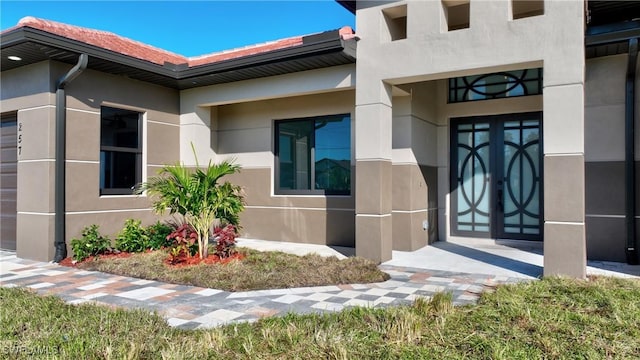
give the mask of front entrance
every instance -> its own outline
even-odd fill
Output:
[[[542,112],[461,118],[451,119],[451,235],[500,239],[542,240],[543,229],[542,200]]]

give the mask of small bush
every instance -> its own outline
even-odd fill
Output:
[[[214,237],[216,241],[215,254],[220,258],[226,258],[236,253],[235,247],[237,234],[236,229],[233,225],[228,225],[224,227],[216,227],[214,231]]]
[[[181,262],[187,257],[195,255],[198,251],[197,241],[198,235],[195,229],[190,225],[185,223],[179,226],[165,238],[173,244],[173,245],[169,253],[169,263],[174,264]]]
[[[111,250],[110,246],[112,242],[108,238],[101,235],[98,230],[99,226],[94,224],[84,228],[81,234],[80,240],[75,238],[71,240],[71,247],[74,254],[73,258],[78,261],[82,261],[88,257],[105,253]]]
[[[141,220],[127,219],[123,229],[116,238],[116,243],[115,245],[117,250],[128,252],[142,252],[149,248],[149,237],[146,233],[145,229],[141,226]]]
[[[148,248],[156,250],[165,247],[171,247],[174,241],[167,236],[172,233],[172,227],[166,224],[158,222],[149,226],[145,229],[148,236]]]

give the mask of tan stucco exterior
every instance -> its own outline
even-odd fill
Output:
[[[87,69],[67,87],[66,240],[78,236],[83,227],[96,222],[106,234],[114,236],[127,218],[139,218],[146,224],[157,219],[146,196],[99,195],[100,151],[100,106],[133,110],[143,114],[143,181],[154,174],[163,164],[179,162],[189,166],[200,164],[232,159],[242,167],[242,172],[227,178],[244,188],[247,204],[241,219],[243,236],[258,239],[355,247],[357,254],[380,262],[391,259],[393,250],[412,251],[437,241],[461,240],[452,229],[452,202],[456,189],[452,182],[452,140],[459,118],[528,113],[542,114],[542,152],[544,275],[586,276],[586,258],[624,261],[625,222],[624,163],[625,78],[628,54],[585,59],[585,3],[581,1],[357,1],[357,63],[178,90]],[[23,149],[17,160],[17,256],[49,261],[53,257],[55,137],[55,82],[72,66],[46,61],[1,73],[3,113],[16,111],[22,130]],[[351,115],[351,193],[347,195],[279,195],[275,188],[275,121],[336,114]],[[534,68],[543,69],[542,94],[498,99],[453,103],[448,100],[448,78]],[[640,169],[640,132],[636,130],[636,169]],[[640,182],[637,186],[636,208],[640,208]],[[636,91],[636,108],[640,108],[640,91]],[[640,116],[636,116],[636,129],[640,127]]]
[[[585,213],[587,228],[586,234],[588,258],[613,261],[625,261],[625,171],[625,144],[623,140],[625,133],[625,88],[628,54],[613,55],[586,60],[585,106],[585,140],[586,206]],[[636,115],[635,122],[635,157],[636,169],[640,168],[640,131],[640,116]],[[640,95],[636,91],[635,107],[640,109]],[[640,208],[640,197],[636,196],[636,208]],[[640,76],[636,76],[636,89],[640,85]],[[636,184],[636,194],[640,193],[640,184]],[[637,241],[640,241],[640,233],[636,233]],[[636,217],[636,224],[640,223],[640,217]],[[635,73],[640,74],[640,66]]]
[[[354,66],[342,66],[271,78],[267,78],[183,91],[180,97],[183,111],[181,129],[182,142],[190,147],[187,153],[181,152],[183,162],[190,163],[194,161],[190,143],[196,148],[199,162],[233,160],[242,167],[242,172],[229,179],[244,188],[247,204],[241,219],[243,236],[267,240],[348,246],[354,246],[354,193],[348,196],[334,196],[276,195],[274,187],[274,121],[324,115],[351,114],[353,128],[354,101],[355,95],[352,82]]]
[[[16,227],[16,251],[19,256],[41,260],[50,260],[53,256],[53,209],[54,205],[53,178],[54,174],[53,149],[54,132],[50,131],[54,125],[54,98],[50,81],[52,77],[51,62],[42,62],[18,69],[1,73],[0,78],[3,113],[17,111],[18,127],[22,126],[22,131],[18,135],[22,134],[21,143],[22,148],[17,157],[18,162],[17,166]]]
[[[372,150],[368,145],[356,141],[356,163],[367,161],[385,162],[393,159],[390,139],[392,132],[391,110],[402,104],[391,97],[393,85],[405,91],[410,84],[437,81],[443,89],[443,80],[452,77],[534,67],[544,67],[544,89],[542,98],[498,100],[475,104],[446,105],[441,97],[435,97],[437,103],[431,105],[438,136],[439,162],[438,172],[440,240],[446,240],[450,234],[446,227],[449,222],[447,182],[449,175],[447,146],[449,118],[463,114],[477,115],[543,110],[545,169],[545,224],[553,224],[554,229],[580,229],[563,232],[572,235],[560,238],[545,225],[545,246],[548,252],[555,252],[554,242],[562,242],[562,248],[571,247],[569,265],[562,265],[551,256],[545,257],[545,274],[561,273],[584,278],[586,269],[586,250],[584,234],[584,180],[584,118],[584,4],[580,2],[545,2],[544,14],[514,20],[510,1],[471,1],[469,11],[469,24],[467,28],[449,31],[447,23],[447,4],[438,1],[400,2],[359,2],[356,14],[357,28],[361,39],[358,44],[358,58],[366,58],[367,62],[358,62],[356,99],[357,137],[375,139],[378,146]],[[384,244],[393,242],[389,231],[383,230],[378,237],[359,236],[358,217],[377,218],[381,229],[385,227],[383,219],[390,214],[391,208],[382,208],[376,214],[356,212],[356,252],[361,248],[388,249],[378,254],[381,261],[391,258],[390,247]],[[570,213],[552,210],[553,199],[546,194],[564,190],[554,179],[560,175],[550,163],[572,164],[576,171],[571,193],[563,194],[574,207]],[[406,6],[406,38],[393,40],[387,35],[385,15],[394,8]],[[356,190],[379,194],[382,199],[392,193],[393,187],[369,182]],[[426,102],[433,101],[434,97],[424,96]],[[409,89],[409,96],[420,96]]]
[[[71,238],[79,237],[82,228],[90,224],[100,224],[102,234],[113,237],[121,228],[127,218],[138,218],[148,224],[157,219],[150,209],[149,200],[144,196],[100,196],[99,182],[100,162],[100,107],[104,105],[135,110],[143,113],[144,144],[143,177],[155,173],[159,165],[179,161],[179,101],[177,91],[98,72],[88,69],[67,88],[66,198],[66,238],[68,246]],[[71,66],[54,62],[42,62],[2,73],[2,112],[17,111],[18,122],[21,126],[21,151],[18,157],[17,219],[16,248],[18,256],[49,261],[53,256],[55,181],[55,81],[67,72]]]

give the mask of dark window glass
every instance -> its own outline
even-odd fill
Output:
[[[351,162],[351,148],[350,115],[335,115],[312,118],[280,121],[276,122],[276,165],[277,169],[276,192],[282,194],[308,193],[313,194],[335,194],[346,195],[350,194]]]
[[[542,94],[542,68],[529,69],[479,75],[461,77],[449,79],[449,102],[451,103],[502,98]]]
[[[108,151],[101,151],[101,160],[103,160],[101,168],[101,178],[103,181],[102,188],[111,188],[130,189],[137,184],[137,164],[139,155],[135,153]]]
[[[132,194],[132,188],[141,181],[142,166],[141,115],[137,112],[107,107],[101,107],[101,145],[100,168],[100,194]]]
[[[311,190],[311,150],[314,132],[313,121],[298,121],[296,122],[282,122],[279,127],[279,137],[280,144],[279,148],[283,156],[280,159],[280,189]]]
[[[139,124],[139,113],[135,112],[110,108],[103,108],[101,119],[101,146],[108,146],[135,148],[138,148],[139,142],[138,130]]]

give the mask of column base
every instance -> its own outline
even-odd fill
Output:
[[[586,278],[586,265],[587,267],[586,252],[585,229],[584,223],[552,223],[546,222],[544,226],[544,276],[564,276],[582,279]]]
[[[392,218],[390,213],[385,215],[356,215],[356,256],[369,259],[379,263],[386,261],[391,260],[392,256]]]

